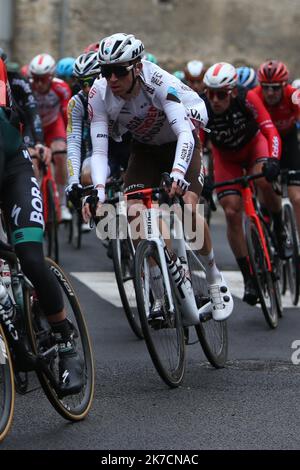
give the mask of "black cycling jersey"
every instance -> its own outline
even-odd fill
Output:
[[[213,144],[220,149],[229,150],[239,150],[255,136],[259,129],[258,125],[253,114],[247,106],[246,103],[246,98],[247,90],[240,88],[238,88],[238,97],[232,98],[230,108],[220,115],[217,115],[213,113],[210,103],[205,94],[201,95],[205,102],[207,109],[209,119],[206,127],[211,130],[209,137]]]
[[[38,112],[37,103],[28,80],[17,72],[8,72],[8,77],[14,102],[23,126],[22,134],[23,132],[24,141],[28,147],[34,147],[38,143],[43,143],[44,139],[41,119]]]

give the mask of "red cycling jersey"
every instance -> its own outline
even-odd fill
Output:
[[[264,99],[263,94],[262,87],[260,86],[255,87],[252,91],[262,100],[271,117],[274,124],[278,130],[281,136],[285,136],[295,125],[296,122],[299,118],[300,113],[300,109],[299,105],[293,103],[292,96],[294,93],[298,93],[297,90],[290,85],[288,85],[283,88],[283,94],[282,98],[278,104],[273,106],[268,105]]]
[[[7,96],[7,74],[5,65],[2,59],[0,57],[0,106],[6,106],[8,97]]]
[[[59,115],[62,115],[66,127],[67,125],[67,110],[68,102],[71,97],[71,90],[68,84],[62,80],[54,78],[51,83],[50,89],[47,93],[43,94],[39,93],[34,90],[34,94],[37,100],[38,108],[40,116],[42,120],[43,127],[48,126],[53,123],[58,119]]]

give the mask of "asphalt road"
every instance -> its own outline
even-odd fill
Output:
[[[13,425],[5,441],[0,445],[0,449],[91,449],[102,450],[129,449],[154,450],[195,449],[300,449],[299,422],[300,409],[299,401],[300,367],[291,362],[292,342],[300,338],[300,309],[287,307],[277,329],[270,331],[259,308],[246,306],[240,299],[239,275],[234,272],[237,268],[227,243],[223,218],[219,209],[212,223],[212,230],[216,258],[231,280],[231,286],[235,295],[235,309],[229,321],[229,362],[223,370],[215,370],[207,363],[199,344],[189,346],[186,376],[183,385],[177,389],[170,390],[160,379],[153,366],[144,343],[133,336],[121,308],[117,306],[112,291],[112,265],[94,232],[84,236],[83,248],[79,251],[68,245],[61,230],[62,247],[61,264],[70,275],[86,316],[94,348],[96,368],[96,385],[94,402],[89,415],[84,422],[73,424],[64,421],[51,406],[41,390],[33,373],[30,376],[30,387],[35,389],[25,396],[17,395]],[[93,289],[78,279],[100,279],[104,280]],[[287,298],[284,305],[290,305]]]

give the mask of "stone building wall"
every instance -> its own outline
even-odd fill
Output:
[[[162,5],[159,0],[15,0],[13,59],[25,64],[38,52],[46,51],[59,58],[63,47],[64,55],[78,55],[86,45],[114,32],[132,32],[143,40],[148,51],[156,54],[162,65],[172,69],[179,68],[189,59],[198,58],[210,63],[220,60],[248,63],[255,65],[270,57],[275,57],[286,61],[292,73],[300,75],[300,64],[298,59],[300,39],[299,27],[300,23],[300,0],[221,0],[170,0]],[[67,28],[62,29],[63,18]],[[66,10],[65,16],[63,9],[65,4]]]

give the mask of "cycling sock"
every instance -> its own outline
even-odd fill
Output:
[[[220,281],[221,279],[221,274],[215,263],[214,253],[213,248],[208,255],[201,255],[199,252],[199,257],[204,267],[206,274],[206,278],[209,285],[214,284]]]
[[[154,266],[150,267],[150,284],[152,292],[155,298],[156,299],[160,299],[163,297],[164,293],[164,289],[162,279],[162,275],[160,270],[158,266]]]
[[[251,276],[251,271],[249,261],[249,257],[247,256],[244,257],[236,258],[237,263],[243,276],[245,283]]]

